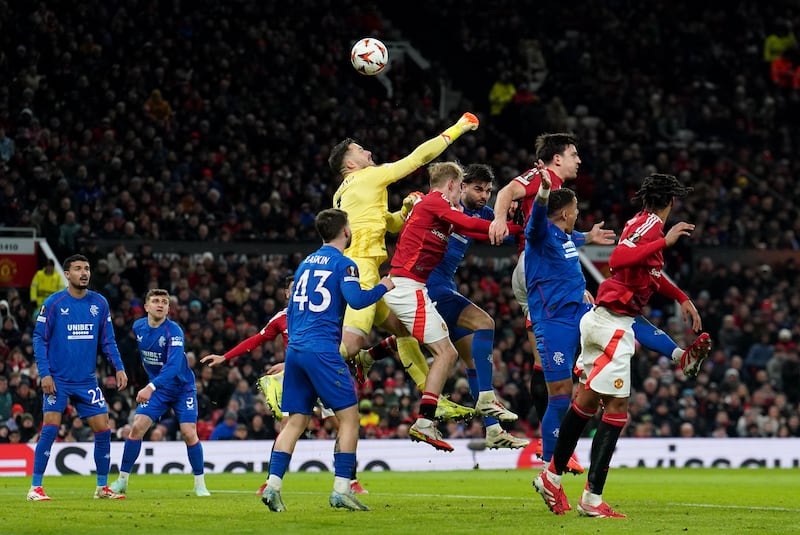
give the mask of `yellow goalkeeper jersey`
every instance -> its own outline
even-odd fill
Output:
[[[386,231],[399,232],[403,224],[403,220],[399,212],[389,212],[387,186],[405,177],[443,152],[449,146],[443,136],[438,136],[425,142],[404,158],[393,163],[373,166],[361,169],[347,175],[333,196],[333,206],[347,212],[352,234],[351,246],[343,252],[347,257],[375,257],[381,262],[387,258],[385,239]]]

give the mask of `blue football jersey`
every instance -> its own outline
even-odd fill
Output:
[[[323,245],[320,249],[308,256],[295,271],[294,288],[287,310],[287,322],[289,334],[289,347],[299,351],[330,352],[338,352],[342,334],[342,322],[346,304],[358,310],[376,302],[386,293],[386,287],[381,284],[369,290],[361,290],[358,269],[354,262],[333,246]]]
[[[427,288],[449,288],[456,291],[455,278],[455,274],[459,266],[463,260],[473,239],[454,232],[449,237],[447,249],[444,257],[440,263],[432,272],[426,283]],[[464,213],[470,216],[479,218],[490,221],[494,221],[494,212],[491,207],[485,206],[478,210],[471,210],[464,208]]]
[[[584,234],[580,232],[565,233],[547,219],[547,208],[534,201],[532,214],[528,222],[525,233],[526,240],[525,251],[525,273],[531,322],[537,322],[557,315],[560,308],[569,304],[578,304],[583,302],[586,283],[580,264],[579,254],[577,248],[585,244]]]
[[[195,390],[195,375],[189,367],[184,350],[184,334],[182,329],[178,324],[167,318],[156,328],[149,326],[147,316],[134,321],[133,329],[144,367],[150,380],[157,389],[174,390]]]
[[[52,376],[54,380],[72,383],[84,382],[88,380],[96,380],[96,363],[98,348],[113,364],[117,371],[123,371],[124,368],[114,335],[112,320],[107,300],[100,294],[89,290],[83,298],[74,298],[66,289],[50,295],[44,302],[36,319],[32,340],[34,349],[34,353],[40,377]]]

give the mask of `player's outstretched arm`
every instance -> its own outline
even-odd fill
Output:
[[[609,245],[613,245],[616,239],[616,235],[614,231],[610,229],[603,229],[604,221],[601,221],[593,226],[590,231],[583,233],[585,240],[584,244]]]
[[[351,278],[342,282],[341,287],[342,293],[348,305],[357,310],[371,305],[377,302],[388,291],[394,288],[394,284],[389,276],[384,276],[381,280],[378,285],[368,290],[362,289],[357,278]]]
[[[386,185],[400,180],[422,166],[428,163],[441,154],[452,142],[465,133],[477,129],[479,125],[479,120],[473,113],[465,112],[459,120],[439,135],[421,144],[409,155],[395,162],[384,167],[388,172]]]
[[[514,199],[522,198],[525,194],[525,187],[514,179],[498,191],[494,206],[495,217],[490,226],[489,235],[489,240],[492,245],[500,245],[509,234],[508,225],[508,215],[509,209]]]

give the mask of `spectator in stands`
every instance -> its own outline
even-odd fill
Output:
[[[236,412],[229,410],[224,413],[223,418],[215,427],[210,437],[210,440],[229,440],[233,439],[238,423],[238,418]]]
[[[0,424],[4,424],[11,416],[11,411],[14,404],[13,398],[8,386],[8,380],[4,375],[0,375]]]
[[[117,274],[122,273],[128,265],[128,261],[133,258],[133,254],[128,251],[123,243],[118,243],[114,248],[112,252],[109,252],[106,258],[110,272]]]
[[[30,284],[30,300],[33,307],[37,309],[44,301],[48,296],[57,291],[62,290],[65,286],[62,276],[55,271],[55,262],[52,258],[48,258],[46,262],[45,267],[37,271]]]

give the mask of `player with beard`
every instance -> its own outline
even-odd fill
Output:
[[[449,238],[446,252],[442,260],[431,273],[426,284],[428,295],[447,324],[452,342],[466,366],[466,373],[470,391],[477,404],[496,402],[493,390],[493,353],[495,322],[489,314],[459,292],[455,280],[455,275],[473,239],[453,231]],[[494,174],[490,166],[480,164],[471,164],[465,168],[461,190],[460,205],[465,215],[489,221],[494,220],[494,210],[486,204],[492,193]],[[523,448],[529,444],[529,440],[512,435],[502,428],[497,418],[489,415],[482,417],[486,432],[485,443],[488,448]]]
[[[43,425],[35,450],[32,483],[27,496],[27,501],[50,501],[50,497],[43,491],[42,481],[50,456],[51,447],[57,436],[68,401],[73,404],[81,417],[85,418],[94,434],[94,455],[97,485],[94,495],[95,499],[125,499],[124,495],[115,492],[108,487],[107,483],[110,466],[110,431],[107,405],[96,374],[98,348],[115,367],[117,389],[122,392],[127,386],[127,377],[114,336],[112,319],[107,300],[101,295],[88,289],[91,272],[88,260],[84,255],[72,255],[63,262],[64,274],[68,281],[68,287],[47,297],[39,310],[33,335],[33,346],[43,394]]]

